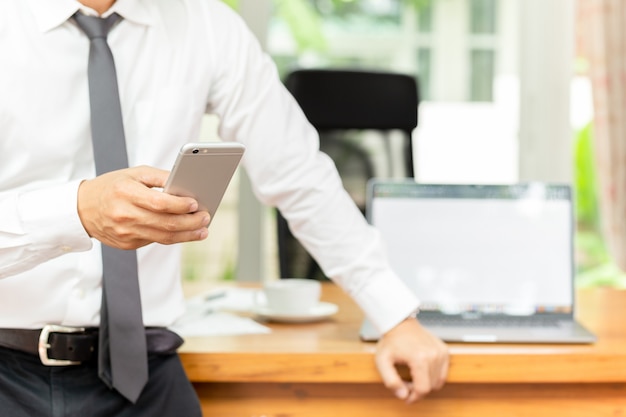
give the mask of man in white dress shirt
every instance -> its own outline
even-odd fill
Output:
[[[242,163],[250,177],[257,197],[266,204],[279,207],[298,237],[321,264],[324,271],[356,301],[383,335],[377,346],[376,363],[385,385],[400,399],[410,403],[443,386],[448,368],[447,347],[410,316],[420,305],[389,268],[377,231],[368,225],[343,188],[332,162],[318,151],[318,135],[279,80],[275,67],[238,16],[218,0],[3,0],[0,5],[0,167],[0,330],[30,329],[36,332],[50,324],[98,329],[100,318],[102,267],[100,242],[121,249],[137,249],[144,326],[166,329],[182,314],[184,305],[180,282],[180,245],[171,244],[206,239],[209,218],[192,199],[167,195],[152,188],[163,186],[179,146],[197,138],[203,113],[219,115],[221,139],[244,143],[247,149]],[[139,416],[200,415],[194,391],[186,380],[177,355],[169,352],[150,359],[150,380],[135,405],[99,383],[93,363],[50,368],[20,346],[7,347],[0,334],[0,414],[4,417],[39,416]],[[130,168],[96,176],[91,141],[87,60],[90,42],[71,17],[76,13],[106,17],[115,12],[123,18],[107,36],[115,60]],[[413,382],[404,382],[395,369],[396,363],[409,365]]]

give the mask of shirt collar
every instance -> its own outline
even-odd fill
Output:
[[[27,0],[30,8],[34,16],[40,31],[45,32],[49,31],[61,25],[69,19],[76,11],[80,10],[91,15],[97,15],[94,11],[84,6],[76,0]],[[149,6],[151,0],[117,0],[113,5],[103,16],[105,17],[115,12],[122,16],[124,19],[141,25],[149,26],[153,24],[155,20],[152,10]]]

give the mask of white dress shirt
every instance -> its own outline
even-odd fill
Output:
[[[197,140],[203,114],[214,113],[221,119],[219,134],[223,140],[243,142],[247,148],[243,161],[257,196],[263,203],[279,207],[290,221],[295,233],[318,259],[325,272],[354,298],[380,331],[387,331],[417,307],[417,300],[389,268],[379,234],[367,224],[345,191],[330,159],[318,151],[318,137],[291,96],[283,88],[275,68],[237,14],[217,0],[118,0],[110,10],[124,17],[107,38],[116,62],[130,166],[147,165],[169,170],[181,144]],[[77,191],[80,181],[95,177],[91,140],[87,69],[89,40],[70,18],[78,9],[96,14],[73,0],[4,0],[0,2],[0,206],[0,328],[39,328],[46,324],[98,326],[101,296],[101,255],[99,243],[87,235],[77,214]],[[147,326],[168,326],[182,314],[184,306],[180,280],[180,245],[151,244],[138,250],[139,272],[144,321]]]

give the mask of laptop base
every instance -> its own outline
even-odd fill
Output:
[[[429,331],[444,341],[450,343],[514,343],[537,344],[588,344],[596,342],[596,336],[577,322],[566,322],[555,328],[532,328],[524,327],[506,328],[502,327],[494,328],[475,326],[469,327],[425,326]],[[374,329],[369,320],[364,320],[360,330],[360,336],[362,341],[377,341],[381,335]]]

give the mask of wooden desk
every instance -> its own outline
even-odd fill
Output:
[[[594,345],[489,345],[451,344],[451,366],[446,387],[416,404],[407,405],[393,397],[383,385],[375,367],[373,356],[376,344],[359,342],[358,334],[362,314],[355,304],[333,284],[325,284],[323,299],[340,305],[340,312],[329,321],[309,324],[271,324],[273,334],[217,337],[189,338],[180,351],[183,364],[201,399],[205,417],[318,417],[322,416],[355,417],[434,416],[438,417],[579,416],[583,417],[626,416],[626,291],[603,289],[578,291],[578,315],[581,321],[600,337]]]

